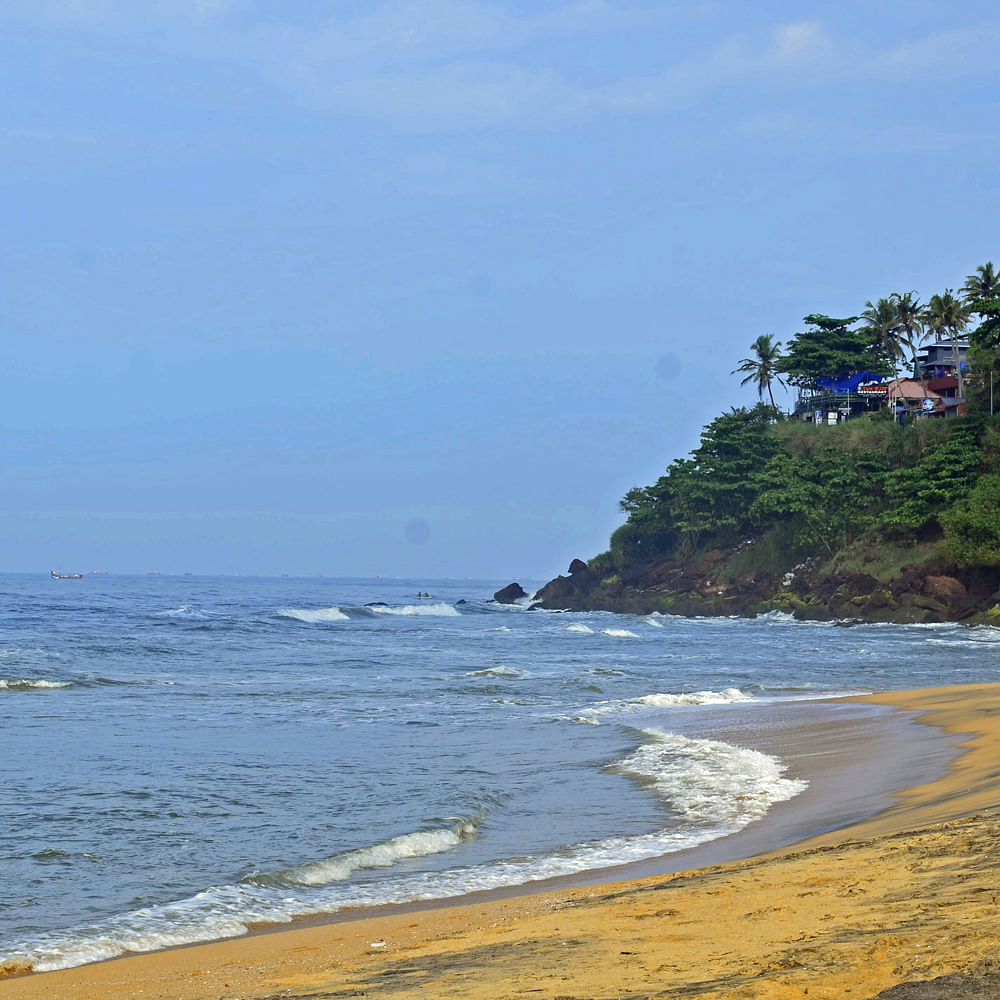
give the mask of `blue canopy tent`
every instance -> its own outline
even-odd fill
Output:
[[[826,389],[838,394],[848,394],[856,391],[859,385],[866,382],[874,382],[881,383],[885,377],[866,372],[829,377],[821,377],[816,379],[816,385],[821,388]]]

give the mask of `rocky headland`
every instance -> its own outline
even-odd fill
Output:
[[[548,610],[609,611],[642,614],[656,612],[692,616],[754,616],[774,611],[790,613],[799,619],[899,623],[956,622],[1000,625],[1000,572],[983,570],[969,571],[933,559],[911,563],[887,575],[803,562],[785,573],[746,569],[746,549],[738,553],[715,549],[693,560],[667,559],[603,575],[600,557],[596,560],[598,573],[584,560],[574,559],[566,576],[555,577],[534,595],[533,606]]]

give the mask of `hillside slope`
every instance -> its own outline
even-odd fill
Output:
[[[554,578],[536,595],[541,607],[693,615],[751,615],[782,610],[803,618],[903,622],[954,621],[1000,623],[1000,419],[988,416],[922,420],[902,428],[887,420],[857,420],[831,428],[789,421],[772,408],[761,405],[721,415],[705,428],[698,448],[686,459],[675,461],[654,485],[631,490],[620,504],[628,519],[612,536],[610,550],[585,562],[575,559],[569,575]]]

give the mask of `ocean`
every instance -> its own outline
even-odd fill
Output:
[[[775,614],[752,620],[551,612],[491,604],[491,594],[509,581],[87,575],[79,580],[0,574],[0,759],[3,769],[0,834],[0,961],[53,970],[123,954],[242,934],[248,928],[387,903],[434,900],[567,878],[600,882],[602,872],[625,864],[668,871],[671,856],[748,830],[819,790],[784,757],[780,730],[792,716],[818,727],[845,710],[822,699],[843,694],[1000,680],[1000,630],[983,627],[808,624]],[[882,775],[869,800],[913,781],[903,753],[896,773]],[[877,731],[891,709],[852,706]]]

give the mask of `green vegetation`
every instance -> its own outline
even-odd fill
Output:
[[[790,383],[800,387],[815,389],[819,378],[868,372],[875,374],[889,374],[893,370],[880,334],[876,335],[869,327],[849,329],[860,317],[838,319],[820,314],[812,314],[803,318],[808,328],[796,334],[789,343],[787,355],[777,360],[775,364],[776,370],[786,374]]]
[[[1000,277],[989,262],[970,275],[958,296],[950,288],[921,306],[916,292],[896,293],[869,302],[858,317],[805,316],[806,329],[791,336],[784,355],[771,334],[759,336],[734,372],[756,386],[760,402],[752,408],[735,408],[709,422],[691,456],[673,462],[653,485],[631,489],[620,503],[627,520],[612,536],[610,551],[590,563],[601,576],[614,572],[616,583],[637,576],[637,570],[663,561],[688,562],[718,550],[726,553],[728,571],[786,572],[805,560],[840,567],[880,563],[887,579],[905,566],[907,555],[968,570],[993,570],[1000,567],[1000,417],[994,416],[994,396],[1000,397]],[[773,404],[773,382],[815,390],[820,380],[867,372],[889,376],[911,361],[929,334],[951,345],[960,392],[969,389],[965,416],[920,418],[899,426],[887,409],[833,426],[818,426],[785,416]],[[968,368],[963,372],[957,362],[973,317],[979,321],[968,333]]]

